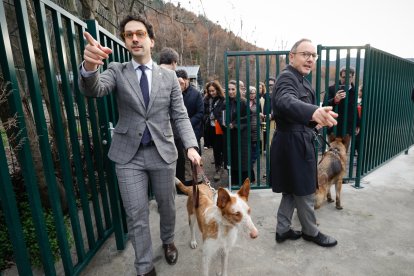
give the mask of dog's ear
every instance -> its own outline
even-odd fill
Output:
[[[227,190],[223,188],[220,187],[218,190],[217,205],[220,209],[223,209],[230,200],[230,196]]]
[[[330,133],[328,138],[330,143],[334,141],[335,141],[336,137],[336,136],[333,132],[331,133]]]
[[[347,152],[348,152],[349,144],[350,144],[351,136],[347,134],[344,138],[343,136],[342,143],[343,143],[345,147]]]
[[[247,177],[240,189],[237,193],[241,198],[245,199],[245,201],[248,201],[248,198],[250,190],[250,181]]]

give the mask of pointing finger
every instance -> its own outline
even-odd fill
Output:
[[[83,33],[85,38],[90,45],[97,46],[98,44],[98,42],[86,31]]]

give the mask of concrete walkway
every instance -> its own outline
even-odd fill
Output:
[[[414,275],[414,151],[412,148],[408,155],[400,155],[364,178],[361,184],[364,188],[357,190],[349,184],[344,185],[342,197],[343,210],[336,210],[334,204],[324,205],[317,213],[321,231],[338,239],[338,246],[331,248],[323,248],[302,239],[295,241],[287,241],[281,244],[275,243],[275,215],[281,196],[268,190],[253,190],[250,199],[253,220],[259,231],[259,237],[253,240],[243,237],[239,238],[237,245],[232,249],[229,259],[229,275],[247,276],[254,275],[313,275],[318,276],[329,275],[360,276],[373,275]],[[176,242],[179,252],[179,260],[175,266],[169,266],[164,259],[159,236],[159,219],[155,202],[151,203],[151,221],[154,258],[157,275],[163,276],[201,275],[201,259],[202,243],[199,237],[199,248],[194,250],[189,247],[190,234],[185,207],[186,196],[178,195],[176,199],[177,209]],[[117,252],[114,237],[107,241],[81,275],[136,276],[134,266],[134,253],[131,245],[128,241],[126,250]],[[294,223],[295,229],[300,229],[296,214]],[[217,259],[213,264],[211,271],[216,271]]]

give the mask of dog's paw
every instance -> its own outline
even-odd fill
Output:
[[[192,249],[196,249],[197,247],[197,243],[195,240],[190,242],[190,246]]]
[[[344,208],[341,206],[336,206],[336,209],[341,210]]]
[[[327,202],[330,203],[334,202],[334,200],[330,198],[329,199],[328,197]]]

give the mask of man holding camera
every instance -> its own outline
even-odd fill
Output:
[[[351,67],[348,71],[344,68],[341,68],[340,73],[340,78],[337,92],[335,84],[329,87],[328,101],[328,105],[333,107],[338,106],[337,112],[339,117],[337,119],[338,123],[336,127],[336,133],[333,132],[333,128],[328,128],[328,134],[337,137],[344,137],[348,135],[352,137],[354,120],[354,115],[357,101],[356,100],[357,95],[355,90],[354,81],[355,70]],[[357,115],[356,117],[357,121],[356,124],[355,135],[359,134],[359,120]],[[347,110],[347,117],[345,122],[345,113]],[[348,87],[345,85],[348,84]]]

